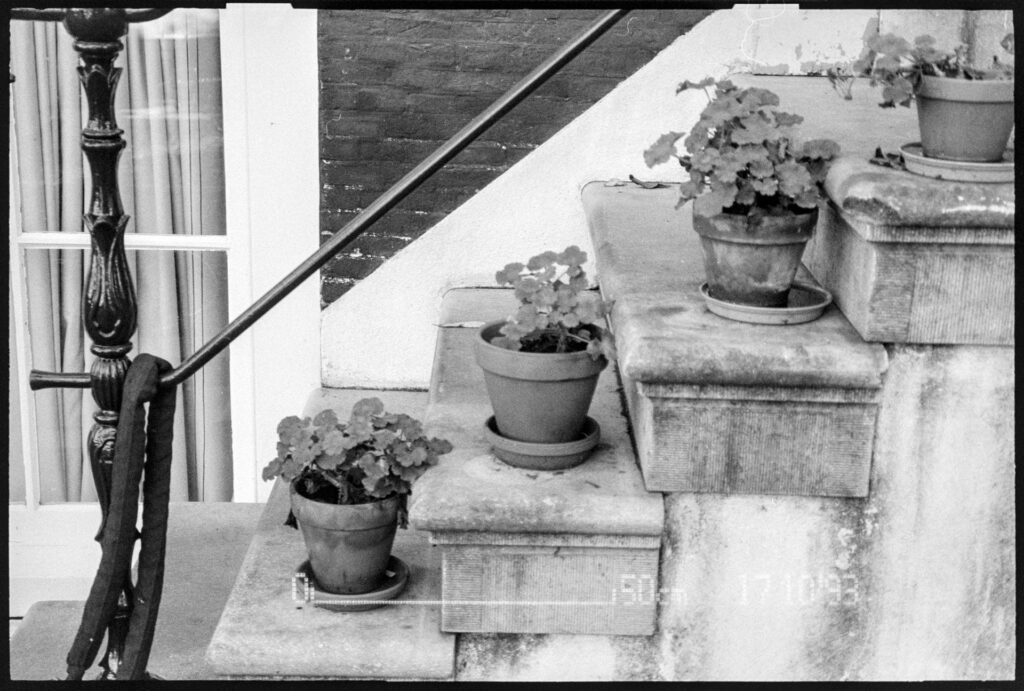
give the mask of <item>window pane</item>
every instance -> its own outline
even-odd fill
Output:
[[[155,21],[132,25],[116,64],[123,69],[115,96],[115,117],[127,144],[119,162],[118,177],[125,212],[131,217],[127,232],[221,235],[225,233],[222,105],[218,12],[213,9],[178,9]],[[18,143],[17,168],[21,186],[22,232],[84,232],[82,217],[90,195],[89,166],[81,151],[81,130],[89,114],[77,73],[78,57],[69,35],[59,23],[11,21],[14,127]]]
[[[142,352],[159,356],[175,366],[200,347],[227,323],[227,257],[223,252],[136,251],[127,253],[129,268],[137,290],[138,326],[130,358]],[[229,358],[226,350],[180,387],[176,416],[172,478],[172,500],[230,501],[232,488]],[[44,371],[88,372],[93,360],[81,319],[81,298],[90,250],[25,250],[31,367]],[[85,442],[97,408],[88,389],[46,389],[32,393],[36,419],[35,441],[38,451],[40,502],[95,501],[95,493]]]
[[[115,116],[127,144],[117,168],[128,233],[175,235],[225,235],[219,12],[212,9],[178,9],[155,21],[132,25],[116,64],[122,69],[115,96]],[[20,185],[12,198],[20,232],[63,232],[82,236],[91,187],[88,162],[81,151],[81,132],[89,113],[77,70],[79,59],[71,38],[60,23],[11,21],[12,123],[12,169]],[[136,286],[139,302],[139,328],[134,340],[137,352],[153,352],[176,365],[226,323],[226,257],[221,253],[182,252],[131,252],[131,274],[144,277]],[[84,373],[91,364],[90,343],[82,328],[81,292],[88,267],[88,249],[25,251],[27,315],[31,352],[22,354],[35,369]],[[229,500],[231,494],[229,401],[226,352],[181,388],[176,436],[175,499]],[[21,429],[37,447],[40,485],[37,492],[43,502],[93,500],[95,495],[84,445],[96,406],[87,390],[45,390],[17,403],[32,406],[38,419],[35,435]],[[15,467],[8,472],[12,498],[25,496]],[[8,421],[13,430],[21,423],[14,405]]]

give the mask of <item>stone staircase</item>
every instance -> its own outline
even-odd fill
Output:
[[[395,551],[425,567],[421,582],[390,607],[358,615],[293,613],[289,630],[266,629],[269,614],[285,600],[286,571],[303,557],[300,537],[278,525],[286,510],[280,487],[271,502],[275,525],[262,524],[252,550],[209,652],[214,671],[232,676],[307,676],[481,680],[747,679],[754,680],[961,678],[1005,678],[1013,671],[1012,347],[883,345],[868,340],[835,304],[816,323],[779,327],[731,322],[706,312],[697,290],[704,271],[686,212],[675,209],[675,190],[595,182],[582,190],[603,293],[616,301],[611,320],[620,353],[618,365],[603,372],[591,412],[604,430],[602,445],[587,463],[559,474],[510,468],[490,455],[482,429],[490,410],[470,345],[478,326],[508,311],[514,301],[504,289],[456,289],[446,295],[439,318],[434,374],[424,413],[429,432],[451,439],[457,448],[419,481],[410,506],[411,529]],[[317,662],[286,668],[269,644],[282,640],[328,642],[316,651]],[[838,208],[827,213],[816,242],[830,243],[847,215]],[[344,408],[365,392],[345,392],[342,399],[311,401],[308,415],[328,404]],[[429,675],[406,647],[436,652]],[[259,579],[274,579],[274,591],[254,592]],[[971,339],[959,330],[939,337],[953,342]],[[378,668],[357,665],[375,654]],[[418,597],[417,624],[407,621]],[[914,317],[943,322],[920,309]],[[284,541],[260,540],[266,530]]]
[[[835,294],[835,302],[816,323],[777,327],[730,322],[707,312],[697,291],[704,272],[686,209],[676,210],[674,190],[595,182],[582,190],[601,288],[616,303],[611,320],[620,354],[618,367],[604,370],[591,411],[602,427],[602,445],[585,464],[559,474],[510,468],[490,455],[482,430],[490,408],[469,345],[477,325],[508,312],[513,299],[502,289],[456,289],[445,295],[430,392],[343,390],[314,391],[304,414],[330,407],[344,411],[366,394],[425,420],[430,433],[450,438],[456,448],[417,483],[410,507],[411,529],[399,533],[394,552],[413,567],[411,584],[395,603],[370,612],[336,613],[303,604],[292,595],[292,575],[305,556],[300,533],[283,526],[288,496],[277,486],[240,561],[235,584],[220,610],[205,604],[204,621],[215,622],[202,672],[218,678],[318,678],[498,680],[759,680],[1012,679],[1015,667],[1013,244],[1013,185],[970,185],[920,179],[903,172],[843,165],[828,179],[832,201],[805,259],[804,280],[817,280]],[[794,112],[814,112],[819,92],[808,79],[747,79],[776,91]],[[874,149],[873,133],[835,107],[832,132],[810,131],[806,136],[833,136],[860,155]],[[22,656],[35,626],[27,620],[11,645]],[[894,142],[910,141],[912,127],[878,134]],[[197,604],[176,600],[182,612],[197,612]]]

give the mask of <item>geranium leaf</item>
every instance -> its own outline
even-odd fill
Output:
[[[742,119],[743,127],[737,129],[733,132],[732,139],[737,144],[758,144],[770,139],[779,139],[779,130],[769,122],[759,115],[755,115]]]
[[[531,258],[530,258],[527,264],[527,269],[534,271],[547,267],[558,260],[558,255],[552,251],[546,251]]]
[[[893,33],[889,33],[882,35],[876,35],[869,43],[870,49],[880,54],[887,55],[904,55],[909,53],[911,49],[909,42],[905,39]]]
[[[700,195],[701,189],[697,184],[692,181],[687,181],[680,184],[679,188],[680,198],[682,202],[690,201]]]
[[[321,443],[324,452],[328,454],[339,454],[348,448],[345,435],[341,431],[334,429],[327,433]]]
[[[343,453],[335,454],[325,454],[321,455],[315,460],[315,464],[320,468],[324,470],[335,470],[339,465],[344,463],[345,457]]]
[[[713,214],[721,213],[722,209],[730,207],[734,202],[738,189],[735,184],[725,184],[714,187],[707,195],[709,208],[714,210],[709,213]]]
[[[649,168],[664,162],[677,155],[675,144],[684,133],[674,131],[661,135],[643,154],[645,163]]]
[[[509,263],[503,269],[496,273],[496,281],[499,285],[503,285],[513,283],[518,279],[519,275],[525,267],[522,263]]]
[[[428,448],[432,454],[439,455],[447,454],[453,450],[452,444],[447,440],[434,437],[427,442]]]
[[[778,191],[778,180],[773,177],[767,177],[763,179],[756,178],[751,181],[752,188],[758,193],[765,196],[774,196]]]
[[[276,477],[280,474],[283,463],[278,459],[274,459],[262,470],[262,478],[265,482]]]
[[[747,206],[753,205],[756,200],[756,191],[755,189],[749,180],[741,180],[738,185],[738,190],[734,202],[736,204]]]
[[[297,477],[303,468],[303,464],[294,458],[290,458],[283,463],[280,470],[280,473],[283,479],[290,481]]]
[[[277,429],[280,441],[289,445],[294,444],[301,435],[304,425],[308,423],[308,419],[304,420],[296,416],[288,416],[279,423]]]
[[[314,427],[330,427],[336,425],[339,421],[334,410],[330,409],[324,409],[313,418]]]
[[[377,446],[382,447],[386,447],[392,444],[398,438],[398,434],[394,431],[390,429],[380,429],[375,431],[374,431],[372,435]]]
[[[290,452],[291,446],[279,441],[276,445],[277,455],[278,453],[278,459],[283,460],[287,457]]]
[[[819,159],[830,160],[839,154],[840,148],[836,142],[826,139],[813,139],[804,143],[802,149],[803,155],[813,159]]]
[[[580,266],[586,262],[588,258],[587,254],[574,244],[565,249],[562,253],[558,255],[558,259],[559,263],[569,266]]]
[[[782,127],[787,127],[797,125],[803,122],[804,118],[798,115],[781,112],[775,112],[776,123]]]
[[[779,192],[791,197],[796,197],[802,192],[813,186],[813,182],[809,173],[804,167],[794,161],[790,160],[783,163],[775,168],[779,181]]]
[[[362,399],[353,406],[352,414],[353,418],[357,416],[361,417],[366,416],[378,415],[384,412],[384,406],[382,402],[379,398],[374,397]]]
[[[803,208],[813,208],[817,206],[819,198],[816,188],[810,188],[802,191],[794,197],[795,204]]]

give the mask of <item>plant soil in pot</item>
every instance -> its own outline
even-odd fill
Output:
[[[424,436],[421,423],[406,414],[387,414],[380,399],[370,398],[357,401],[347,422],[341,424],[333,410],[324,410],[314,418],[287,417],[278,425],[278,455],[262,470],[265,481],[279,476],[290,483],[291,510],[286,524],[300,528],[309,554],[309,564],[319,589],[339,595],[357,595],[371,592],[383,584],[397,527],[406,527],[406,500],[416,479],[453,447],[448,441]],[[389,598],[399,593],[391,588]]]
[[[998,162],[1002,160],[1014,121],[1014,80],[968,80],[923,75],[916,96],[922,149],[926,157],[960,161],[985,162]]]
[[[709,295],[713,298],[739,304],[763,307],[783,307],[787,305],[789,291],[807,242],[813,235],[818,215],[817,208],[803,213],[791,213],[777,216],[722,213],[705,216],[703,196],[694,201],[693,218],[694,229],[700,236]]]
[[[816,225],[823,184],[832,160],[840,150],[833,140],[821,139],[797,142],[795,126],[804,118],[777,110],[779,99],[773,92],[759,88],[740,89],[730,82],[708,78],[698,83],[684,82],[678,90],[703,89],[709,102],[683,142],[690,155],[679,155],[674,146],[685,134],[673,131],[662,136],[643,154],[649,167],[677,157],[691,179],[680,184],[680,205],[693,200],[693,229],[700,235],[709,295],[716,300],[757,307],[787,307],[789,291],[806,244]]]
[[[511,263],[495,275],[499,285],[511,285],[520,304],[516,313],[504,320],[489,323],[481,329],[475,342],[476,360],[483,370],[498,433],[512,440],[545,444],[574,442],[582,437],[590,403],[600,374],[614,354],[611,336],[599,323],[604,320],[609,307],[596,292],[588,290],[588,281],[582,266],[588,256],[574,245],[559,253],[548,251],[531,258],[527,264]]]

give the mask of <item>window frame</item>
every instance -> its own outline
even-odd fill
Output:
[[[228,269],[228,315],[232,320],[317,248],[319,241],[319,184],[317,10],[296,9],[288,5],[232,4],[220,10],[226,195],[226,234],[213,236],[125,234],[125,250],[226,252]],[[319,291],[317,281],[308,281],[230,345],[233,476],[234,502],[266,501],[270,488],[260,481],[259,449],[274,449],[276,420],[302,406],[308,393],[319,385],[320,359]],[[39,503],[33,393],[28,385],[31,360],[23,355],[16,359],[26,501],[9,504],[9,603],[11,616],[20,616],[35,599],[84,599],[99,560],[99,545],[92,540],[100,520],[97,502]],[[14,344],[19,354],[29,353],[25,277],[25,251],[35,249],[88,249],[89,233],[22,233],[19,209],[10,204],[9,275],[14,323]],[[12,195],[17,195],[16,141],[10,140],[9,169]],[[45,556],[69,547],[68,561]],[[282,239],[283,224],[300,230]],[[269,171],[264,161],[276,161]],[[267,213],[277,207],[287,213]],[[268,397],[263,389],[277,393]]]

